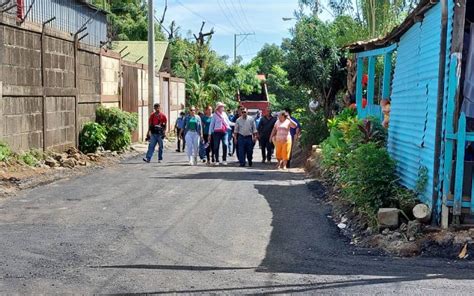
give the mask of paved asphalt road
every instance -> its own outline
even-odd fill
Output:
[[[65,180],[24,192],[18,196],[0,201],[0,294],[105,293],[117,294],[164,293],[244,294],[267,293],[348,294],[407,294],[434,295],[451,293],[470,295],[474,293],[474,265],[438,259],[400,259],[377,255],[350,247],[338,233],[336,227],[325,217],[329,212],[327,207],[311,194],[301,172],[277,172],[260,165],[254,168],[186,166],[184,154],[169,152],[164,163],[143,164],[139,158],[129,160],[119,165],[69,180]]]

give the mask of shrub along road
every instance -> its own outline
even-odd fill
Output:
[[[276,293],[280,292],[397,294],[420,293],[455,293],[472,294],[474,289],[473,263],[424,258],[408,259],[391,258],[351,247],[339,234],[335,226],[326,217],[329,211],[320,198],[312,196],[301,172],[276,172],[261,165],[254,168],[186,166],[185,155],[169,152],[164,163],[143,164],[139,158],[131,159],[119,165],[69,180],[65,180],[23,192],[18,196],[0,201],[0,294],[13,293],[165,293]]]

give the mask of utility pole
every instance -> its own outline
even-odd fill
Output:
[[[245,41],[248,36],[255,35],[255,33],[243,33],[239,34],[234,34],[234,65],[237,61],[237,50],[239,46],[240,46],[243,41]],[[245,37],[238,43],[237,42],[238,37],[240,37],[241,36]]]
[[[215,33],[213,28],[207,33],[203,33],[204,25],[205,27],[205,22],[203,20],[199,33],[197,34],[199,35],[193,34],[195,39],[198,46],[198,64],[200,68],[202,68],[204,63],[204,57],[202,53],[203,47],[204,49],[205,44],[211,40],[213,34]]]
[[[154,7],[153,0],[148,0],[148,101],[149,113],[151,113],[153,109],[154,102],[155,96],[155,42],[154,17]]]

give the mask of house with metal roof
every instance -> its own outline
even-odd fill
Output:
[[[352,44],[346,47],[355,54],[357,62],[356,102],[359,117],[375,116],[382,117],[381,101],[389,100],[391,106],[388,133],[388,150],[397,164],[397,172],[400,178],[400,183],[410,189],[415,189],[420,179],[420,173],[427,176],[427,186],[421,196],[421,201],[430,207],[436,221],[446,227],[450,223],[460,223],[474,214],[474,184],[473,171],[474,150],[470,143],[474,140],[474,102],[470,81],[474,78],[474,39],[474,1],[460,0],[422,0],[404,22],[385,37]],[[363,107],[365,99],[368,105]]]
[[[134,63],[139,63],[143,64],[148,65],[148,41],[116,41],[112,43],[112,50],[120,53],[123,60]],[[170,72],[171,68],[171,60],[170,55],[169,42],[165,41],[155,41],[155,64],[158,72]]]

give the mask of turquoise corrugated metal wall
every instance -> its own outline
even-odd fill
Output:
[[[422,199],[426,203],[431,206],[432,200],[433,172],[438,88],[441,23],[441,5],[437,4],[426,13],[423,21],[416,24],[400,39],[397,54],[392,90],[392,106],[388,142],[388,150],[397,163],[397,172],[400,177],[400,182],[408,188],[414,189],[418,178],[418,172],[421,167],[426,167],[428,171],[428,182],[425,193]],[[448,38],[448,49],[450,48],[451,38]]]
[[[445,135],[446,125],[446,121],[447,107],[448,97],[449,81],[451,62],[451,48],[452,42],[454,11],[455,5],[454,1],[448,1],[448,13],[447,48],[445,78],[444,105],[443,103],[443,119],[442,134]],[[444,175],[445,171],[444,169],[445,155],[445,146],[446,142],[444,141],[441,148],[440,163],[439,177],[441,181],[444,179]],[[438,204],[433,206],[438,214],[441,214],[442,194],[442,183],[440,182],[438,190],[439,195]]]

